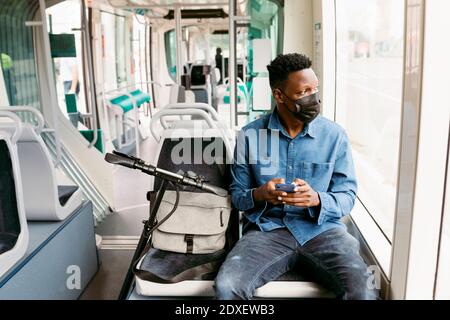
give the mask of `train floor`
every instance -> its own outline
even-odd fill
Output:
[[[100,265],[99,270],[82,294],[79,299],[82,300],[117,300],[121,287],[134,252],[134,250],[128,250],[120,249],[122,250],[110,249],[102,249],[98,251],[99,255]]]

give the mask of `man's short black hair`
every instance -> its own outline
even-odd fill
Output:
[[[279,54],[271,63],[267,68],[269,72],[269,77],[270,85],[272,89],[280,88],[284,88],[285,82],[287,80],[290,73],[293,72],[311,68],[312,62],[309,57],[303,54],[293,53],[288,54]]]

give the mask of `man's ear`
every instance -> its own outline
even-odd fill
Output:
[[[272,93],[274,98],[277,103],[282,104],[284,103],[283,96],[281,93],[282,92],[278,89],[273,89]]]

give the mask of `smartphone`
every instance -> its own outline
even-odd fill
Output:
[[[292,193],[296,191],[294,189],[298,186],[294,184],[276,184],[275,186],[277,191],[283,191],[288,193]]]

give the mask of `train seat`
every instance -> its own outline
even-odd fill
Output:
[[[173,84],[170,86],[169,103],[169,104],[180,103],[185,102],[185,95],[186,91],[184,86],[181,86],[177,84]]]
[[[231,146],[229,137],[225,133],[225,127],[220,128],[215,119],[215,111],[212,107],[205,104],[188,104],[175,104],[167,106],[153,117],[151,121],[152,132],[159,143],[158,149],[153,164],[162,169],[177,172],[181,170],[185,172],[192,171],[206,178],[209,183],[227,189],[229,185],[229,165],[233,150]],[[138,267],[163,279],[167,278],[183,269],[184,264],[195,266],[206,262],[217,261],[221,264],[226,256],[226,249],[212,254],[187,255],[159,250],[151,247],[144,257],[140,260]],[[171,286],[136,278],[141,295],[152,296],[167,296],[164,291],[171,291]],[[237,232],[233,234],[233,230],[238,231],[237,220],[230,217],[227,234],[227,247],[231,247],[237,239]],[[159,179],[151,177],[150,198],[150,204],[154,203],[155,194],[161,183]],[[184,159],[181,164],[172,158],[173,151],[179,146],[180,142],[184,145],[190,145],[178,154]],[[209,146],[214,146],[214,150],[211,154],[212,159],[207,159],[203,152]],[[156,134],[155,124],[161,124],[165,129],[161,135]],[[179,115],[179,119],[168,124],[164,118],[169,116],[175,117]],[[146,286],[159,286],[162,291],[147,290]],[[181,191],[198,192],[196,188],[182,187]],[[197,148],[201,149],[202,156],[198,158],[192,151]],[[182,118],[182,117],[196,117],[196,120]],[[177,295],[177,289],[172,290],[172,295]],[[202,277],[207,282],[212,279]],[[143,263],[151,269],[143,267]],[[190,279],[182,282],[189,283]],[[169,186],[167,190],[173,190]],[[197,125],[192,125],[194,121]],[[238,217],[237,213],[233,216]]]
[[[117,106],[121,108],[123,113],[126,113],[132,110],[134,106],[133,103],[132,99],[127,95],[121,95],[116,97],[109,100],[110,104],[114,106]],[[136,105],[138,108],[145,103],[149,103],[151,100],[150,96],[146,93],[145,93],[138,89],[135,90],[130,92],[129,94],[135,99]]]
[[[217,111],[208,104],[200,103],[177,103],[165,106],[163,110],[154,115],[150,123],[150,130],[154,138],[158,141],[165,138],[183,136],[186,130],[188,136],[191,134],[202,135],[223,136],[227,145],[227,150],[233,150],[235,137],[233,132],[227,128],[225,124],[220,119]],[[158,131],[158,127],[163,129]]]
[[[185,102],[188,103],[195,103],[195,93],[191,90],[186,90],[185,93]]]
[[[34,110],[38,123],[37,127],[27,123],[22,124],[22,132],[17,142],[17,146],[20,168],[22,175],[25,210],[27,219],[33,221],[60,221],[66,218],[82,204],[83,198],[82,190],[77,185],[59,185],[56,175],[56,170],[51,156],[40,134],[41,134],[44,124],[42,115]],[[7,131],[11,132],[15,130],[15,126],[3,124],[0,127]],[[21,111],[21,108],[12,107],[11,110],[16,111]]]
[[[211,66],[203,64],[192,64],[190,72],[191,80],[191,84],[190,89],[194,92],[196,100],[194,101],[201,103],[205,103],[209,104],[211,100],[211,93],[212,91],[210,81],[210,74]]]
[[[239,78],[237,78],[237,87],[238,91],[237,92],[238,104],[237,109],[241,112],[247,112],[247,102],[249,98],[249,94],[246,86],[244,82]],[[222,103],[228,105],[230,104],[230,92],[229,79],[225,77],[223,84],[219,85],[217,88],[219,100]]]
[[[233,146],[224,130],[220,130],[220,125],[214,124],[214,120],[208,114],[212,108],[200,104],[198,109],[189,108],[189,105],[171,107],[154,116],[151,123],[164,122],[160,120],[164,115],[187,114],[204,116],[203,121],[209,124],[200,128],[194,128],[188,124],[193,122],[180,119],[170,125],[163,125],[165,129],[162,135],[154,137],[159,141],[159,148],[153,164],[163,169],[176,172],[181,169],[185,172],[189,170],[206,177],[210,183],[228,189],[230,181],[229,167]],[[156,281],[149,281],[136,277],[134,292],[139,296],[150,297],[214,297],[213,287],[215,274],[209,274],[201,277],[201,279],[195,278],[173,283],[163,283]],[[303,298],[332,297],[334,296],[317,284],[307,280],[297,272],[288,272],[275,281],[270,282],[256,291],[255,298]],[[187,258],[186,263],[191,263],[190,258],[178,253],[162,252],[152,248],[138,261],[137,268],[156,274],[159,279],[169,279],[180,270],[180,261]],[[231,216],[228,224],[226,249],[230,250],[240,236],[242,220],[240,215],[236,210]],[[203,158],[201,162],[195,161],[197,152],[193,151],[195,147],[201,145],[202,150],[198,150],[202,155],[211,143],[222,146],[223,150],[220,154],[224,157],[218,161],[219,154],[215,154],[215,162],[206,164]],[[183,139],[190,140],[191,153],[186,158],[184,154],[179,155],[184,159],[190,159],[189,163],[175,163],[171,156],[174,150]],[[156,179],[152,179],[151,188],[150,204],[155,198],[155,192],[161,183]],[[163,259],[177,261],[177,263],[169,263]],[[219,172],[226,172],[220,178]],[[201,111],[197,113],[192,111]]]
[[[0,128],[0,277],[4,274],[23,257],[28,246],[29,237],[23,200],[22,184],[20,168],[17,152],[17,142],[21,134],[22,126],[21,120],[15,115],[11,113],[0,111],[0,117],[7,117],[12,119],[16,122],[15,130],[11,131]]]
[[[145,140],[147,135],[140,125],[139,116],[139,111],[144,103],[150,103],[151,99],[150,95],[138,89],[130,91],[123,89],[117,89],[104,93],[104,104],[108,130],[114,147],[121,152],[128,153],[132,151],[136,146],[137,139]],[[136,112],[129,112],[136,108]],[[136,132],[136,126],[138,129]]]

